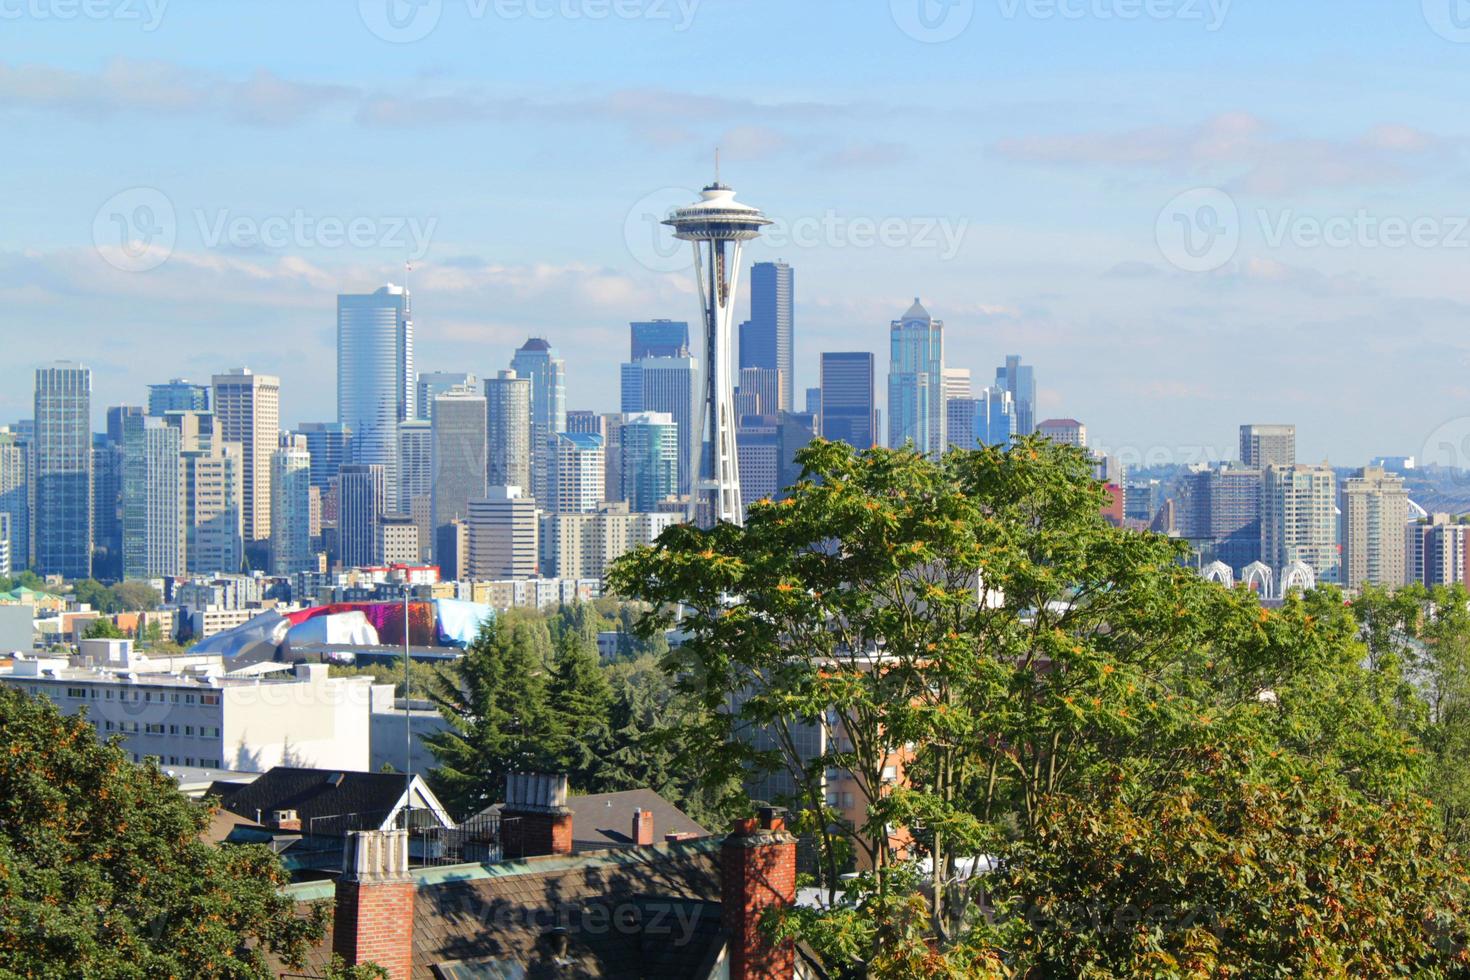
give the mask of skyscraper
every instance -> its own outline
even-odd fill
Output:
[[[272,458],[273,523],[272,528],[271,571],[273,575],[287,575],[316,567],[311,548],[311,459],[306,437],[302,435],[283,436]]]
[[[1467,526],[1456,523],[1449,514],[1437,513],[1430,516],[1427,523],[1413,523],[1406,526],[1405,563],[1405,582],[1421,582],[1428,586],[1462,583],[1466,580]]]
[[[525,496],[520,487],[489,487],[487,499],[471,502],[468,526],[468,575],[475,580],[495,580],[532,578],[537,574],[539,551],[539,527],[536,502]]]
[[[29,568],[32,564],[31,551],[31,458],[30,447],[15,433],[6,428],[0,428],[0,512],[9,516],[8,536],[12,568],[18,570]]]
[[[1261,501],[1261,560],[1279,573],[1298,559],[1310,566],[1319,582],[1340,582],[1335,475],[1331,466],[1271,465],[1266,466]]]
[[[183,575],[186,570],[186,521],[184,471],[179,430],[166,424],[163,418],[132,416],[124,421],[123,506],[123,572],[126,579],[140,579]]]
[[[1395,588],[1406,582],[1405,535],[1408,495],[1403,478],[1378,467],[1362,468],[1342,484],[1340,507],[1340,539],[1342,546],[1342,583],[1351,590],[1371,585]]]
[[[549,497],[544,509],[551,511],[584,513],[595,511],[602,500],[605,484],[605,456],[603,439],[600,435],[561,432],[552,437],[553,444],[548,455],[550,462]]]
[[[532,430],[531,421],[532,383],[530,379],[521,377],[513,370],[499,371],[496,378],[484,380],[487,420],[487,486],[515,486],[530,494],[532,452],[531,447]]]
[[[58,574],[72,580],[91,576],[92,529],[92,468],[90,408],[91,376],[89,368],[72,362],[60,362],[36,370],[34,401],[35,437],[33,447],[34,477],[35,572],[42,575]]]
[[[1020,355],[1006,356],[1005,363],[996,370],[995,384],[1009,393],[1013,402],[1016,421],[1015,436],[1026,436],[1034,434],[1036,423],[1036,386],[1033,367],[1022,364]]]
[[[369,294],[339,294],[337,310],[337,421],[352,431],[351,462],[382,466],[387,500],[397,501],[398,423],[416,417],[413,320],[408,289],[390,283]]]
[[[532,492],[539,502],[548,497],[548,472],[550,463],[547,455],[553,445],[551,437],[565,430],[565,362],[546,339],[531,338],[516,351],[511,364],[518,377],[527,378],[531,383],[531,428]]]
[[[413,515],[416,499],[432,496],[434,471],[432,423],[421,419],[410,419],[399,424],[399,455],[398,462],[399,484],[398,496],[391,509],[401,514]],[[432,412],[431,406],[424,411]]]
[[[278,377],[256,374],[246,368],[238,368],[212,378],[214,411],[220,439],[241,444],[244,473],[244,532],[247,543],[266,541],[270,536],[270,460],[279,440],[279,402],[280,386]]]
[[[1190,540],[1197,550],[1223,562],[1237,571],[1261,558],[1261,510],[1263,475],[1260,470],[1231,465],[1196,469],[1183,475],[1177,485],[1176,524],[1182,536]]]
[[[784,410],[781,399],[783,380],[781,373],[775,369],[756,367],[746,367],[739,372],[739,386],[736,393],[737,415],[775,415]]]
[[[680,448],[678,493],[682,496],[691,493],[698,461],[697,423],[698,363],[693,357],[650,358],[624,366],[623,377],[624,385],[622,402],[624,414],[647,411],[668,413],[676,423]]]
[[[438,395],[456,388],[477,389],[480,383],[476,375],[470,372],[456,372],[437,371],[433,372],[420,372],[417,377],[417,392],[416,397],[417,417],[426,420],[432,420],[433,400]]]
[[[764,368],[781,372],[780,405],[772,411],[788,411],[793,409],[794,375],[794,277],[791,265],[779,261],[754,263],[751,270],[751,318],[740,326],[739,368]]]
[[[383,467],[377,464],[345,464],[340,472],[338,523],[340,559],[342,566],[347,568],[379,565],[382,560],[382,537],[381,530],[386,494]]]
[[[635,321],[630,324],[630,361],[636,361],[649,357],[682,357],[690,355],[690,338],[688,322],[659,319],[650,321]]]
[[[1084,424],[1075,419],[1067,418],[1065,419],[1047,419],[1037,425],[1037,434],[1054,442],[1085,449],[1087,443],[1087,432]]]
[[[820,412],[818,426],[821,437],[831,441],[843,441],[858,449],[866,449],[877,445],[878,435],[875,408],[875,358],[871,352],[822,352],[820,359]]]
[[[186,543],[187,567],[192,574],[238,573],[245,567],[243,528],[244,464],[241,448],[237,443],[217,441],[210,446],[194,451],[184,450],[186,506]],[[274,537],[274,502],[273,498],[273,533]]]
[[[1271,465],[1290,467],[1296,465],[1296,434],[1294,425],[1276,425],[1249,424],[1240,426],[1240,459],[1245,466],[1261,469]]]
[[[92,454],[93,548],[93,577],[107,582],[122,579],[122,519],[123,451],[121,439],[124,415],[118,415],[115,407],[108,409],[109,431],[118,433],[115,439],[109,434],[94,434]]]
[[[946,447],[943,373],[944,369],[943,322],[933,319],[916,297],[914,303],[900,319],[892,321],[890,331],[889,410],[889,445],[896,448],[910,442],[921,452],[938,457]]]
[[[946,436],[949,447],[966,450],[975,449],[979,441],[978,425],[983,416],[982,399],[970,397],[948,397],[946,401]]]
[[[337,477],[342,463],[350,461],[350,450],[351,438],[350,429],[338,422],[301,422],[295,429],[296,433],[305,437],[311,458],[311,484],[324,495]]]
[[[640,412],[625,416],[621,429],[622,439],[622,489],[632,512],[651,512],[662,501],[676,494],[678,489],[679,451],[678,428],[671,414],[658,412]]]
[[[207,411],[209,407],[209,386],[191,383],[186,379],[173,379],[166,383],[149,385],[148,415],[162,417],[169,411]]]
[[[437,395],[433,410],[432,437],[433,474],[432,489],[432,526],[436,529],[456,520],[467,520],[469,501],[484,499],[487,486],[487,400],[472,389],[460,388]]]
[[[978,440],[988,446],[1008,446],[1018,433],[1018,420],[1016,407],[1011,392],[1000,386],[993,386],[982,390],[977,404],[976,435]]]

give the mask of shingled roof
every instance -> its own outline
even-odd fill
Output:
[[[686,838],[707,837],[711,834],[676,806],[651,789],[640,789],[567,797],[566,807],[573,815],[572,849],[577,852],[636,846],[631,834],[633,815],[640,810],[651,812],[653,817],[654,840],[663,840],[671,833]],[[501,803],[485,809],[484,814],[499,814]]]

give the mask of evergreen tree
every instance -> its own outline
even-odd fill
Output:
[[[574,789],[591,790],[599,759],[608,746],[610,714],[613,701],[612,691],[601,667],[594,643],[587,641],[585,629],[571,628],[562,631],[557,644],[548,691],[548,703],[561,731],[557,752],[560,767],[567,771]]]

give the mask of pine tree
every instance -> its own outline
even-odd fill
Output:
[[[548,692],[548,702],[561,730],[557,754],[562,768],[567,772],[574,788],[591,791],[600,756],[607,750],[613,694],[599,661],[595,646],[587,640],[585,629],[564,628],[557,642]]]

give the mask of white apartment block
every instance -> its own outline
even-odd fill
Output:
[[[133,652],[129,640],[83,640],[75,658],[22,657],[0,672],[0,682],[51,700],[69,715],[85,709],[101,740],[121,735],[123,748],[135,761],[154,756],[162,766],[185,766],[259,772],[280,765],[367,771],[370,764],[371,677],[329,678],[325,664],[298,664],[292,670],[271,662],[226,672],[219,657],[191,656],[152,659]]]
[[[595,513],[561,513],[544,515],[541,520],[541,565],[543,573],[563,579],[603,579],[612,561],[641,546],[651,545],[665,529],[683,521],[676,513],[630,513],[626,504],[607,506]]]

